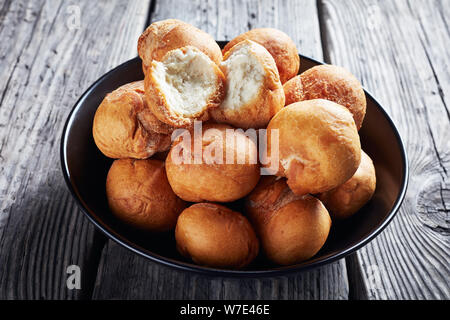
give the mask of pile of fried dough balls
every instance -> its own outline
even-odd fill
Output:
[[[246,267],[261,251],[273,264],[286,265],[296,264],[311,258],[324,246],[334,219],[345,219],[356,213],[373,195],[376,183],[375,170],[371,159],[361,149],[358,131],[362,125],[366,110],[365,94],[358,80],[348,71],[332,65],[316,66],[299,75],[300,59],[294,42],[283,32],[271,28],[254,29],[238,36],[221,49],[210,35],[182,21],[170,19],[151,24],[138,39],[138,51],[145,76],[144,80],[123,85],[107,95],[96,111],[93,126],[93,135],[96,145],[105,156],[115,159],[107,175],[106,190],[109,206],[114,215],[128,224],[148,232],[165,232],[174,230],[178,252],[197,264],[211,267],[237,269]],[[268,155],[272,154],[272,148],[278,148],[277,171],[270,175],[261,175],[261,168],[274,165],[270,157],[266,164],[250,160],[258,157],[258,145],[243,132],[248,128],[267,129]],[[178,128],[193,131],[194,121],[201,121],[203,133],[198,144],[171,137]],[[212,161],[218,156],[205,151],[219,140],[224,151],[219,160],[230,153],[247,160],[231,163]],[[219,138],[233,128],[244,129],[235,132],[238,143]],[[277,146],[272,145],[271,129],[279,129]],[[189,153],[182,153],[183,161],[174,161],[182,148],[190,148]]]

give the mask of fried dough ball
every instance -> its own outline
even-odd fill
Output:
[[[190,46],[169,51],[160,61],[153,60],[147,70],[144,83],[147,102],[152,113],[161,121],[171,126],[178,127],[188,127],[192,126],[195,120],[205,121],[209,119],[209,109],[218,107],[221,103],[225,95],[225,78],[222,72],[219,68],[210,58],[197,48]]]
[[[240,128],[253,128],[257,129],[265,127],[270,120],[284,105],[284,93],[282,85],[279,78],[275,62],[269,52],[262,46],[250,40],[245,40],[232,47],[225,55],[221,67],[226,77],[226,96],[220,107],[211,110],[211,114],[214,120],[220,123],[227,123]]]
[[[171,230],[175,227],[178,216],[186,206],[185,202],[178,198],[172,190],[168,182],[163,161],[155,160],[144,160],[122,159],[114,161],[108,173],[106,185],[106,192],[110,208],[116,217],[137,228],[149,231],[160,232]]]
[[[218,204],[208,203],[199,203],[191,206],[183,211],[179,217],[177,222],[175,234],[178,251],[183,255],[190,258],[197,264],[215,267],[235,269],[239,269],[245,267],[257,256],[259,248],[259,243],[255,233],[249,221],[241,214]]]
[[[285,33],[279,30],[271,28],[256,28],[258,29],[253,29],[242,34],[233,39],[226,45],[222,51],[225,55],[233,46],[242,41],[247,40],[253,41],[261,45],[267,49],[274,59],[280,76],[281,82],[284,83],[293,77],[298,73],[300,65],[300,60],[296,46],[292,39]]]
[[[348,218],[354,214],[366,204],[370,200],[374,193],[376,188],[376,179],[375,168],[371,159],[364,151],[362,151],[361,162],[359,167],[353,177],[351,178],[343,184],[327,192],[320,194],[319,197],[328,209],[333,219],[344,219]]]
[[[160,21],[153,23],[143,32],[138,41],[138,52],[143,62],[144,73],[153,60],[162,61],[163,57],[171,50],[178,49],[182,47],[191,46],[195,47],[208,56],[212,61],[218,65],[222,60],[222,54],[220,48],[214,39],[207,33],[185,22],[175,19],[169,19]]]
[[[289,186],[293,192],[299,195],[310,193],[314,194],[328,191],[340,185],[352,177],[359,165],[361,156],[361,150],[359,136],[352,116],[346,108],[331,101],[319,99],[294,103],[282,109],[270,122],[267,128],[268,144],[268,155],[278,155],[279,166],[276,175],[286,177]],[[272,149],[278,146],[272,146],[272,134],[279,134],[278,153]],[[276,156],[272,156],[268,168],[277,161]]]
[[[146,122],[145,118],[152,116],[144,98],[144,88],[143,81],[137,81],[122,86],[107,95],[102,102],[95,113],[93,125],[93,137],[97,146],[104,155],[111,158],[131,158],[144,159],[149,157],[157,152],[161,152],[170,148],[171,140],[170,135],[156,130],[156,125],[164,125],[158,121],[153,124]]]
[[[284,178],[277,178],[273,176],[264,176],[260,181],[258,185],[246,199],[245,204],[247,216],[253,224],[261,242],[262,247],[267,257],[272,261],[281,265],[290,265],[299,263],[312,257],[320,250],[326,241],[331,227],[331,219],[326,209],[318,199],[309,195],[297,196],[289,189]]]
[[[169,182],[176,194],[181,198],[187,201],[196,202],[210,201],[217,202],[231,202],[246,196],[258,182],[260,175],[260,170],[257,161],[257,147],[255,141],[246,136],[242,131],[235,131],[233,127],[223,124],[208,123],[203,125],[203,136],[196,139],[192,132],[187,139],[183,136],[174,142],[166,161],[166,169]],[[233,134],[233,139],[227,138],[227,129]],[[198,139],[199,147],[194,146]]]
[[[330,65],[320,65],[307,70],[300,75],[293,78],[284,84],[284,88],[286,99],[286,105],[296,102],[305,100],[322,99],[326,99],[337,103],[346,107],[353,115],[358,131],[361,127],[366,113],[366,99],[364,91],[360,83],[353,74],[341,67]]]

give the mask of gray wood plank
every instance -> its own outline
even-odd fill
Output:
[[[142,299],[308,299],[347,299],[349,291],[344,260],[321,268],[293,276],[273,279],[250,279],[242,280],[205,278],[204,276],[182,273],[143,259],[109,241],[103,252],[93,298],[102,299],[119,298]],[[289,1],[185,1],[157,1],[151,16],[151,22],[168,18],[177,18],[190,23],[210,33],[217,40],[229,40],[250,28],[263,27],[274,27],[283,30],[293,38],[301,53],[311,56],[317,59],[322,59],[322,52],[316,0]]]
[[[96,268],[104,241],[96,235],[94,228],[77,208],[64,183],[59,164],[59,141],[63,125],[72,106],[84,90],[97,78],[116,65],[136,55],[136,41],[145,24],[149,1],[85,1],[73,3],[62,1],[12,1],[6,0],[0,6],[0,129],[0,299],[35,299],[44,298],[73,299],[90,297],[96,274]],[[66,267],[72,264],[80,265],[82,274],[82,290],[68,290],[66,286]]]
[[[327,41],[327,53],[332,63],[341,65],[352,71],[385,107],[396,123],[407,148],[410,167],[410,182],[406,198],[399,213],[387,229],[369,245],[359,251],[357,257],[361,263],[364,283],[368,290],[368,297],[372,299],[450,299],[449,237],[450,179],[450,119],[449,112],[450,72],[450,54],[448,50],[450,39],[448,20],[450,8],[447,0],[421,1],[355,1],[322,0],[321,4],[324,15],[323,20]]]

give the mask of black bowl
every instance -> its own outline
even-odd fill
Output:
[[[61,161],[63,173],[68,187],[81,209],[93,224],[111,239],[131,250],[149,259],[178,269],[220,276],[245,276],[249,277],[270,276],[302,271],[338,260],[362,247],[380,233],[392,219],[398,210],[406,192],[408,176],[408,168],[406,154],[399,134],[391,119],[378,102],[367,91],[367,113],[360,133],[362,147],[373,160],[376,168],[377,180],[376,192],[369,203],[350,219],[340,222],[335,222],[325,245],[312,259],[296,265],[281,267],[273,265],[260,255],[253,263],[244,270],[228,270],[198,266],[183,258],[176,250],[173,232],[159,235],[154,235],[133,229],[115,218],[109,210],[105,192],[106,176],[113,159],[106,158],[97,148],[92,137],[92,125],[95,112],[105,95],[122,85],[134,81],[143,79],[141,59],[135,58],[122,64],[101,77],[83,94],[70,113],[62,133],[61,148]],[[301,72],[322,63],[301,55]]]

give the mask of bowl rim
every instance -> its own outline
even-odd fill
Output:
[[[401,159],[403,167],[402,180],[399,194],[392,208],[383,221],[378,226],[359,241],[348,247],[336,253],[314,261],[309,260],[295,265],[275,267],[267,270],[233,270],[201,266],[191,263],[165,257],[149,251],[133,243],[111,229],[102,222],[96,219],[95,214],[85,204],[72,184],[67,161],[66,148],[68,136],[68,127],[73,120],[73,116],[78,110],[87,96],[110,75],[114,73],[118,70],[124,68],[140,59],[138,56],[121,64],[107,72],[93,83],[80,97],[74,105],[67,118],[63,128],[60,144],[60,159],[61,167],[66,184],[72,196],[76,201],[77,205],[89,220],[97,228],[109,239],[141,256],[168,267],[176,269],[179,271],[192,272],[209,276],[228,278],[246,277],[251,278],[271,277],[301,272],[322,266],[339,260],[353,253],[367,244],[380,234],[392,220],[399,210],[405,196],[407,189],[409,177],[409,170],[406,150],[400,135],[392,119],[379,102],[373,96],[370,92],[363,88],[367,97],[372,100],[376,106],[387,120],[393,131],[397,142],[400,147]],[[324,64],[324,63],[304,55],[299,54],[301,60],[308,60],[316,64]],[[222,41],[218,41],[219,44],[226,43]]]

